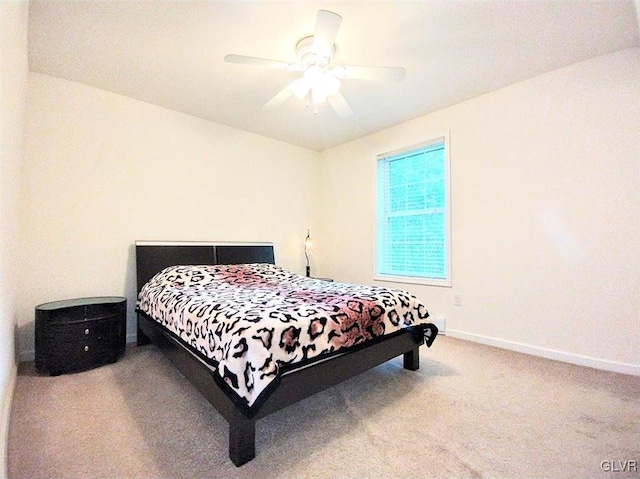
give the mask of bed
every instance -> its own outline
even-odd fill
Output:
[[[401,355],[404,368],[416,371],[419,367],[419,345],[431,346],[438,332],[437,327],[426,320],[428,313],[422,304],[409,293],[387,289],[328,282],[296,275],[276,266],[273,245],[269,243],[249,244],[230,244],[202,242],[166,242],[136,241],[138,345],[154,343],[229,423],[229,457],[237,467],[255,458],[255,426],[258,419]],[[374,293],[380,294],[385,306],[397,300],[410,308],[401,318],[382,313],[369,301]],[[345,316],[336,302],[350,305],[349,316]],[[349,326],[338,325],[338,315],[352,321]],[[300,338],[306,334],[315,341],[307,344]],[[355,295],[345,299],[346,292]],[[269,331],[267,340],[264,331]]]

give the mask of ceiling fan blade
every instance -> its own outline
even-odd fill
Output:
[[[295,64],[281,61],[240,55],[229,54],[224,57],[225,62],[230,63],[241,64],[275,69],[294,70],[299,69],[299,66]]]
[[[319,10],[317,15],[315,31],[314,35],[313,52],[320,56],[329,57],[334,43],[342,22],[342,17],[335,13],[325,10]]]
[[[406,70],[401,67],[353,66],[340,66],[333,69],[332,73],[337,77],[343,79],[381,80],[399,82],[405,78]]]
[[[294,92],[290,85],[288,85],[278,93],[262,107],[265,110],[271,110],[277,107],[281,104],[291,96],[292,96]]]
[[[334,94],[327,97],[327,100],[335,110],[339,116],[345,118],[351,116],[353,113],[353,111],[348,103],[344,97],[340,92]]]

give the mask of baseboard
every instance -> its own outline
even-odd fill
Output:
[[[9,427],[11,409],[17,378],[17,365],[12,365],[8,375],[4,391],[2,392],[1,419],[2,423],[0,425],[0,443],[2,446],[2,451],[0,459],[0,470],[3,475],[2,477],[8,477],[8,449]]]
[[[526,344],[484,336],[451,329],[447,329],[447,336],[470,341],[537,356],[583,366],[591,367],[597,369],[638,376],[640,376],[640,365],[599,359],[586,356],[569,353],[562,351],[538,347]]]
[[[35,361],[35,350],[31,349],[31,350],[24,351],[20,351],[18,355],[18,359],[19,363],[31,361]]]

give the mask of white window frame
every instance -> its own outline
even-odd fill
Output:
[[[450,152],[449,135],[448,132],[426,141],[377,155],[374,165],[376,182],[374,190],[375,201],[374,216],[375,231],[374,262],[374,281],[394,282],[403,283],[445,287],[452,287],[451,250],[451,199]],[[446,277],[442,279],[417,276],[400,276],[383,274],[378,272],[378,200],[378,162],[387,158],[405,153],[410,151],[427,147],[439,143],[444,143],[445,177],[445,259]]]

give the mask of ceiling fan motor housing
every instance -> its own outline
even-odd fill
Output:
[[[332,62],[335,54],[335,45],[332,46],[329,52],[319,52],[314,50],[314,36],[308,36],[299,41],[296,46],[296,54],[299,64],[303,66],[305,69],[311,66],[316,65],[325,68]]]

